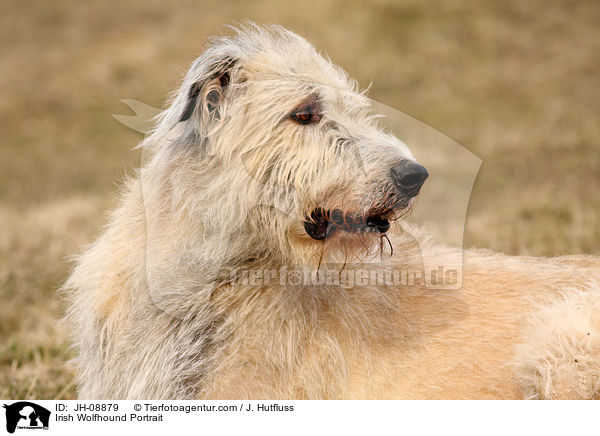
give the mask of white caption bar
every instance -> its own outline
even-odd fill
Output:
[[[594,402],[440,401],[189,401],[33,401],[0,400],[4,407],[0,423],[0,434],[48,436],[53,435],[105,435],[136,434],[153,435],[174,434],[244,434],[276,435],[301,434],[398,434],[402,435],[431,434],[517,435],[522,434],[588,434],[592,428],[595,435],[600,408],[600,403]]]

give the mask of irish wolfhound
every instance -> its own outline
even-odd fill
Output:
[[[306,40],[282,28],[248,26],[229,38],[216,39],[194,63],[153,133],[142,144],[148,160],[124,188],[122,200],[100,238],[80,258],[65,288],[70,302],[69,318],[78,352],[78,387],[80,398],[180,399],[195,398],[254,398],[313,399],[342,398],[594,398],[600,393],[600,314],[599,259],[584,256],[549,259],[509,257],[485,251],[466,252],[461,288],[453,291],[429,289],[420,279],[391,285],[371,282],[370,273],[385,268],[423,273],[424,258],[451,265],[463,256],[462,251],[430,243],[420,230],[399,219],[409,211],[428,174],[402,142],[379,129],[368,100],[342,70],[318,54]],[[337,279],[362,271],[349,285]],[[322,280],[322,273],[333,271],[337,274]]]

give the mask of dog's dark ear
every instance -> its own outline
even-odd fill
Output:
[[[221,114],[221,105],[225,97],[225,93],[229,87],[231,76],[231,70],[235,64],[235,60],[231,58],[226,58],[213,64],[209,69],[210,73],[204,79],[193,84],[188,91],[185,107],[179,119],[180,122],[189,120],[196,111],[200,114],[200,120],[205,123],[212,119],[219,119]]]
[[[223,53],[223,47],[216,45],[204,52],[191,66],[178,90],[174,95],[169,107],[156,118],[158,122],[152,134],[145,139],[142,145],[158,144],[167,138],[170,143],[181,137],[198,139],[208,137],[222,125],[221,121],[224,117],[231,92],[238,73],[239,67],[237,59],[233,56]],[[178,124],[180,128],[173,130]]]

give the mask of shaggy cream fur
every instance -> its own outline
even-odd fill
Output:
[[[314,398],[595,398],[599,397],[599,337],[600,259],[585,256],[548,259],[509,257],[485,251],[463,251],[432,243],[423,231],[398,220],[413,207],[414,200],[399,195],[390,177],[391,165],[414,160],[405,144],[381,130],[367,100],[340,68],[318,54],[308,42],[283,28],[247,26],[230,38],[214,39],[205,53],[193,64],[167,110],[159,118],[156,130],[142,144],[148,160],[124,186],[120,206],[113,212],[102,235],[79,259],[65,289],[71,305],[68,314],[78,352],[80,398]],[[423,281],[423,264],[460,265],[464,254],[463,286],[457,290],[431,290]],[[318,209],[341,212],[343,219],[320,240],[308,234],[307,226]],[[331,280],[310,284],[292,273],[301,270],[354,278],[350,286]],[[410,272],[412,278],[392,285],[380,282],[377,275],[388,269]],[[295,116],[302,111],[313,117],[306,126]],[[377,230],[365,224],[376,219]]]

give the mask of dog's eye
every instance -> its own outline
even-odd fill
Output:
[[[318,108],[313,105],[309,105],[295,110],[295,111],[290,114],[290,119],[300,125],[305,125],[317,123],[321,120],[322,116]]]
[[[305,125],[310,123],[312,122],[316,122],[316,119],[317,115],[304,111],[300,112],[298,112],[292,115],[293,120],[299,124]]]

